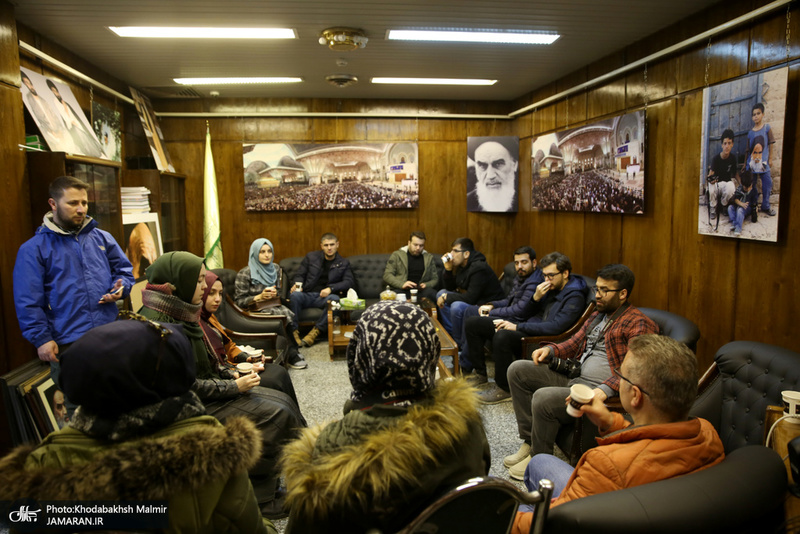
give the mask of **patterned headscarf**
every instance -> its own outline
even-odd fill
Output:
[[[268,287],[275,286],[277,278],[277,269],[274,263],[274,248],[271,242],[267,239],[263,238],[258,238],[251,244],[248,262],[251,278]],[[261,249],[266,243],[273,252],[273,261],[266,265],[262,264],[259,260],[259,254]]]
[[[351,399],[357,403],[368,397],[379,397],[387,401],[401,397],[413,397],[434,389],[435,370],[441,347],[438,335],[433,323],[427,314],[414,304],[391,301],[385,301],[370,306],[358,321],[347,349],[347,359],[349,375],[352,387]]]

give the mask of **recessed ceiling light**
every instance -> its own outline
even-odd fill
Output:
[[[455,42],[498,43],[513,44],[551,44],[561,36],[555,33],[541,32],[474,31],[432,30],[388,30],[386,39],[396,40],[436,41]]]
[[[431,85],[470,85],[487,86],[496,84],[498,80],[480,79],[460,79],[438,78],[410,78],[388,77],[373,77],[370,82],[377,84],[408,84]]]
[[[304,80],[299,77],[228,77],[226,78],[221,77],[217,78],[175,78],[174,81],[179,84],[186,85],[216,85],[239,84],[262,84],[285,83],[298,83]]]
[[[213,28],[191,27],[108,27],[112,31],[122,37],[159,38],[191,38],[214,39],[293,39],[297,37],[294,29],[284,28]]]

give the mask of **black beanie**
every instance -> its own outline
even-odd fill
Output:
[[[191,346],[180,325],[144,322],[132,320],[120,320],[90,330],[70,346],[60,358],[61,372],[58,385],[70,401],[93,413],[101,415],[116,415],[172,397],[179,396],[188,391],[194,382],[196,371],[194,355]],[[163,327],[164,335],[155,325]]]

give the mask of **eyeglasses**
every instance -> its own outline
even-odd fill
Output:
[[[632,386],[634,386],[638,388],[642,393],[646,395],[651,395],[640,386],[634,383],[629,379],[621,374],[620,372],[620,368],[616,367],[613,371],[620,379],[624,380],[630,384]]]
[[[551,280],[555,278],[557,276],[563,273],[563,271],[558,271],[554,273],[542,273],[544,278],[547,280]]]
[[[172,331],[160,324],[132,311],[123,310],[118,313],[118,318],[133,320],[145,323],[155,329],[160,335],[161,339],[164,339],[173,333]]]
[[[452,249],[451,252],[454,253],[462,253],[465,251],[462,249]]]
[[[604,297],[610,292],[618,292],[622,290],[622,288],[615,289],[611,289],[603,287],[600,287],[595,285],[591,288],[595,293],[601,295],[599,296]]]

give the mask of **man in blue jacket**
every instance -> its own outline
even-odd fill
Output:
[[[338,254],[339,242],[337,236],[331,233],[325,233],[320,240],[321,250],[311,251],[304,257],[298,270],[294,276],[294,283],[291,288],[290,301],[290,308],[298,318],[302,310],[313,307],[325,309],[329,300],[339,300],[340,296],[345,295],[350,288],[354,287],[354,279],[349,261]],[[301,340],[305,346],[312,346],[319,335],[327,332],[327,314],[323,313],[311,331]]]
[[[487,339],[492,339],[492,357],[495,362],[495,385],[479,393],[479,399],[482,403],[493,404],[512,400],[507,375],[507,371],[512,362],[522,357],[522,338],[528,336],[554,335],[565,331],[580,317],[586,306],[586,299],[589,289],[582,277],[570,277],[572,267],[569,258],[560,252],[552,252],[541,259],[541,269],[530,304],[527,319],[517,321],[512,318],[500,320],[489,328],[484,325],[467,323],[465,330],[470,349],[469,357],[478,373],[486,371],[483,347]]]
[[[36,347],[40,359],[51,363],[51,375],[56,383],[59,375],[58,355],[90,329],[114,321],[118,313],[116,301],[127,296],[134,282],[131,264],[120,247],[109,233],[98,228],[98,223],[87,214],[89,184],[71,176],[62,176],[53,181],[49,188],[49,203],[51,210],[44,217],[34,236],[20,247],[13,272],[13,291],[18,320],[24,337]]]

